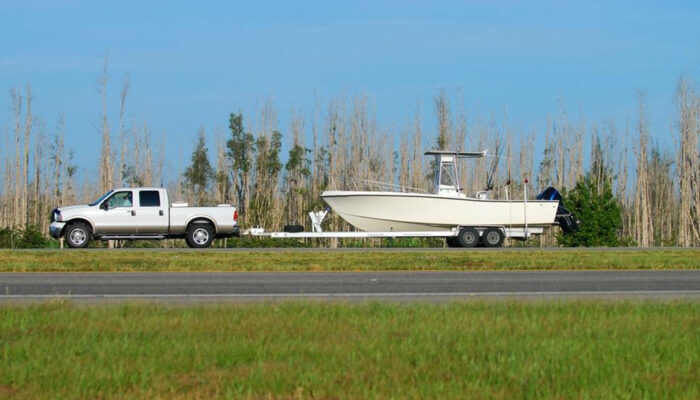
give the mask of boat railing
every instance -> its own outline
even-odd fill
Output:
[[[370,191],[396,192],[405,193],[416,193],[423,194],[430,193],[426,190],[408,186],[368,179],[357,178],[349,176],[329,176],[329,189],[334,190]]]

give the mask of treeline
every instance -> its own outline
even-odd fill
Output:
[[[32,114],[32,89],[12,89],[12,120],[2,126],[0,227],[47,231],[50,211],[54,206],[88,202],[114,186],[165,185],[182,200],[202,204],[231,203],[239,207],[239,221],[244,228],[258,226],[276,230],[287,224],[309,224],[306,212],[324,207],[319,195],[326,189],[385,182],[428,190],[432,187],[432,165],[422,152],[431,148],[477,150],[488,149],[491,156],[462,165],[462,184],[469,195],[485,189],[488,175],[492,176],[493,196],[502,197],[508,182],[511,194],[521,194],[527,178],[530,198],[549,185],[566,192],[573,189],[581,179],[588,176],[597,192],[611,191],[621,210],[621,224],[616,235],[625,243],[641,246],[700,246],[700,167],[699,163],[700,101],[695,83],[685,77],[679,80],[674,102],[677,112],[665,132],[650,132],[644,95],[639,95],[637,108],[621,127],[612,119],[590,123],[581,115],[571,117],[564,106],[547,120],[544,133],[513,127],[505,112],[501,117],[466,113],[463,107],[455,107],[443,90],[433,98],[434,121],[423,121],[420,104],[405,124],[387,127],[380,125],[367,96],[333,98],[309,112],[292,111],[288,126],[279,126],[277,112],[272,102],[266,102],[254,115],[229,114],[225,129],[216,130],[214,143],[207,143],[204,128],[198,133],[190,160],[177,165],[177,173],[165,174],[163,140],[154,140],[147,121],[127,120],[129,81],[127,77],[120,83],[118,121],[109,120],[107,64],[98,85],[102,108],[100,118],[101,151],[96,175],[78,178],[76,156],[68,149],[62,117],[51,128]],[[543,236],[540,245],[557,245],[555,231]],[[332,218],[327,229],[350,229],[342,220]]]

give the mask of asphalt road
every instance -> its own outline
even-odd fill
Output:
[[[488,298],[606,297],[617,298],[641,297],[646,298],[679,298],[700,299],[700,270],[648,270],[616,271],[494,271],[424,272],[245,273],[0,273],[0,301],[7,302],[38,301],[53,298],[69,298],[79,301],[98,301],[136,299],[191,302],[202,301],[294,299],[347,299],[438,300]]]

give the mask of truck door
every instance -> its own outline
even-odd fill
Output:
[[[147,235],[152,234],[167,234],[169,225],[167,210],[167,206],[162,198],[160,190],[138,190],[138,204],[136,212],[137,216],[138,234],[143,234]]]
[[[95,234],[106,235],[131,235],[136,233],[136,220],[134,211],[133,194],[132,190],[121,190],[114,193],[101,203],[98,215],[94,220],[96,230]]]

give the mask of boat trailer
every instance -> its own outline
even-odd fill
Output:
[[[424,231],[395,231],[377,232],[355,231],[324,231],[321,225],[330,211],[330,206],[324,210],[308,212],[312,223],[312,232],[307,232],[299,231],[267,232],[262,228],[250,228],[242,232],[243,235],[274,238],[278,239],[327,238],[444,238],[448,238],[448,246],[451,240],[456,239],[465,228],[470,228],[474,230],[478,233],[477,241],[489,230],[498,229],[503,237],[524,240],[534,235],[538,235],[543,233],[544,227],[519,227],[515,228],[511,227],[501,226],[466,227],[456,226],[448,230]],[[493,247],[499,247],[502,243],[502,239],[500,239],[498,245]]]

